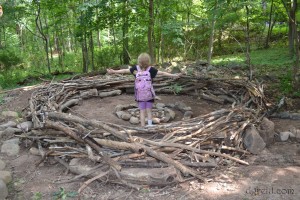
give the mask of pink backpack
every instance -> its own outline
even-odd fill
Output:
[[[150,65],[145,71],[141,70],[140,66],[138,64],[137,67],[137,71],[135,81],[135,95],[136,101],[148,101],[154,99],[155,93],[153,88],[152,83],[151,75],[149,71],[151,67]]]

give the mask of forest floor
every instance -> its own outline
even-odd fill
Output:
[[[12,200],[47,199],[97,199],[101,200],[134,199],[185,199],[210,200],[214,199],[233,200],[270,199],[274,200],[289,199],[293,200],[300,199],[300,143],[290,141],[284,142],[277,142],[265,149],[259,155],[250,155],[245,160],[249,162],[249,166],[232,163],[228,167],[221,170],[215,169],[215,178],[205,184],[195,180],[188,181],[177,185],[170,185],[166,187],[150,187],[144,188],[138,191],[121,185],[94,181],[83,191],[81,196],[71,197],[80,187],[86,179],[81,179],[75,182],[62,184],[55,183],[59,180],[63,180],[74,177],[74,174],[69,173],[64,166],[57,162],[50,159],[36,167],[34,164],[40,161],[41,157],[33,155],[29,153],[29,147],[24,140],[21,145],[20,155],[16,156],[8,156],[0,153],[0,158],[7,164],[6,168],[12,171],[13,175],[13,181],[8,185],[9,189],[9,195],[7,199]],[[73,107],[71,111],[79,115],[88,119],[94,119],[119,124],[129,125],[129,122],[123,121],[116,117],[113,111],[116,105],[134,103],[132,95],[119,95],[121,96],[102,98],[93,98],[83,101],[81,105]],[[204,114],[220,109],[225,105],[221,105],[201,99],[195,99],[189,96],[169,95],[162,95],[161,103],[169,103],[182,102],[191,107],[195,116]],[[0,105],[0,110],[8,110],[20,112],[28,105],[28,100],[31,94],[34,89],[20,88],[9,93],[13,98],[7,103]],[[285,131],[290,124],[300,130],[300,120],[295,120],[271,119],[275,124],[275,132]],[[181,118],[180,113],[177,113],[177,121]],[[6,119],[1,119],[0,123],[6,121]]]

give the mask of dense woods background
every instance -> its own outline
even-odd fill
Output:
[[[288,73],[287,85],[296,85],[299,68],[299,45],[300,31],[298,23],[300,22],[300,0],[63,0],[1,0],[4,13],[0,20],[0,84],[2,88],[12,87],[28,77],[50,76],[54,74],[70,72],[81,73],[103,70],[108,67],[135,63],[139,52],[149,52],[153,59],[153,63],[162,63],[174,60],[205,60],[209,63],[217,64],[217,57],[233,55],[242,58],[241,64],[249,70],[249,78],[252,78],[253,72],[267,58],[268,54],[253,63],[253,52],[265,49],[280,49],[276,54],[284,57]],[[277,56],[273,59],[275,65],[278,60]],[[228,58],[226,62],[232,62]]]

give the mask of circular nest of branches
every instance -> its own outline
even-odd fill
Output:
[[[263,91],[263,87],[259,84],[243,80],[203,78],[199,77],[184,76],[176,80],[157,77],[154,84],[155,91],[159,94],[175,94],[174,86],[181,88],[175,91],[179,94],[190,95],[223,104],[231,104],[230,109],[222,109],[200,116],[190,117],[180,121],[164,123],[148,128],[132,126],[125,126],[97,120],[87,120],[79,116],[68,114],[67,110],[85,99],[94,97],[101,98],[133,92],[133,77],[129,76],[104,76],[80,78],[48,83],[37,89],[32,95],[29,102],[30,107],[27,114],[36,129],[32,132],[44,137],[38,137],[39,150],[42,157],[41,163],[48,157],[52,156],[57,158],[75,173],[82,174],[90,178],[89,182],[96,180],[102,180],[124,184],[136,188],[146,185],[167,185],[195,178],[205,182],[211,175],[211,168],[220,168],[225,165],[232,164],[237,164],[249,165],[244,159],[248,153],[243,141],[245,131],[248,127],[256,126],[269,111]],[[86,173],[72,168],[81,162],[91,164]],[[97,167],[93,166],[97,163]]]

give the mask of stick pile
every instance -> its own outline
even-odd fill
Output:
[[[179,182],[193,177],[205,182],[211,175],[211,168],[218,168],[233,163],[248,165],[243,159],[248,153],[243,146],[243,132],[250,124],[258,124],[268,110],[266,99],[263,93],[263,87],[259,84],[241,80],[215,79],[184,76],[176,80],[159,77],[155,80],[154,87],[157,93],[175,93],[192,95],[224,105],[224,109],[214,111],[205,115],[185,120],[147,128],[124,126],[96,120],[88,120],[82,117],[65,113],[69,108],[88,98],[94,97],[103,98],[131,91],[133,87],[133,78],[129,76],[98,76],[98,77],[67,80],[57,83],[51,82],[41,87],[32,94],[29,102],[30,108],[26,116],[32,120],[35,129],[29,137],[34,138],[38,145],[42,163],[47,157],[52,156],[69,168],[69,160],[73,158],[84,158],[102,165],[96,170],[92,168],[89,174],[92,179],[84,185],[96,179],[122,183],[129,186],[137,188],[141,185],[164,185]],[[138,172],[144,172],[143,177],[148,177],[141,180]],[[97,171],[97,175],[90,175]]]

